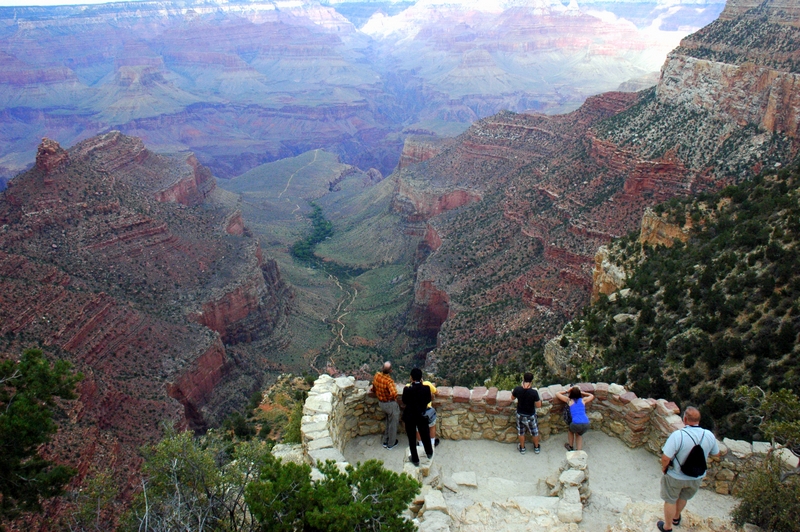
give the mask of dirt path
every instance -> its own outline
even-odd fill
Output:
[[[341,350],[342,345],[352,347],[344,338],[344,331],[346,326],[342,319],[350,313],[350,308],[355,301],[358,295],[358,289],[353,287],[352,292],[343,286],[337,277],[328,273],[330,279],[334,282],[343,294],[344,294],[340,300],[334,313],[333,323],[335,336],[328,348],[331,352],[335,345],[337,355]],[[335,365],[335,361],[331,355],[330,362]]]
[[[295,175],[304,169],[311,165],[316,161],[318,152],[320,150],[314,150],[314,156],[313,160],[308,163],[295,171],[289,178],[283,191],[279,194],[278,198],[279,200],[288,189]]]

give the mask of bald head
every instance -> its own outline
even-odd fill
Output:
[[[694,407],[690,406],[685,409],[684,414],[684,420],[687,425],[697,425],[700,423],[701,415],[699,410]]]
[[[391,362],[387,361],[383,363],[382,371],[383,373],[388,374],[391,372],[392,368]]]

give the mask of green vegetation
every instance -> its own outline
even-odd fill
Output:
[[[295,376],[291,374],[284,374],[264,393],[257,391],[252,394],[248,403],[241,411],[233,411],[221,424],[221,437],[231,441],[246,441],[254,437],[273,443],[280,440],[289,443],[300,443],[300,423],[302,415],[302,406],[315,379],[316,375]]]
[[[380,462],[373,460],[342,471],[331,461],[320,467],[323,478],[312,482],[310,466],[280,461],[270,453],[271,445],[255,440],[233,444],[212,431],[198,439],[188,433],[170,434],[147,452],[143,470],[142,490],[137,497],[127,523],[127,529],[168,530],[308,531],[411,531],[415,527],[401,516],[421,486],[406,474],[399,475],[383,468]]]
[[[776,532],[797,532],[800,528],[800,480],[800,476],[793,476],[781,482],[783,468],[782,463],[777,457],[771,456],[765,460],[764,467],[750,474],[745,481],[740,491],[736,496],[741,500],[732,513],[733,521],[740,525],[747,523],[755,524],[765,530]]]
[[[787,466],[774,455],[769,455],[764,462],[764,467],[748,475],[741,489],[736,495],[740,500],[732,515],[735,522],[740,525],[748,522],[759,526],[764,529],[779,532],[795,532],[800,530],[800,468],[787,472]],[[800,398],[784,388],[776,392],[764,392],[760,389],[744,387],[737,391],[737,395],[746,405],[746,411],[759,421],[758,429],[764,436],[789,448],[800,448]]]
[[[583,353],[593,353],[587,373],[596,379],[628,384],[639,396],[671,398],[681,404],[699,404],[705,424],[715,425],[718,435],[752,439],[756,429],[735,399],[733,392],[742,385],[757,386],[774,393],[785,387],[797,394],[800,390],[800,352],[797,341],[800,325],[800,171],[796,168],[763,175],[715,194],[672,201],[657,210],[664,219],[682,226],[691,222],[690,239],[685,243],[676,240],[672,246],[643,246],[631,235],[616,242],[609,252],[628,272],[627,297],[602,298],[594,305],[585,308],[581,317],[564,330],[570,343],[581,345]],[[614,320],[619,314],[630,314],[636,319]]]
[[[343,473],[331,460],[321,466],[320,471],[325,478],[316,482],[310,481],[310,468],[306,465],[270,463],[261,469],[260,478],[247,487],[247,500],[256,519],[265,531],[289,531],[298,530],[339,532],[362,531],[414,531],[414,525],[400,516],[420,489],[419,483],[405,474],[397,474],[384,468],[378,460],[370,460],[355,467],[348,465]]]
[[[59,360],[51,365],[37,348],[24,351],[19,361],[7,360],[0,363],[0,473],[0,520],[15,518],[24,512],[36,512],[41,510],[41,500],[62,494],[63,488],[75,473],[71,468],[43,459],[38,452],[42,445],[48,442],[58,428],[52,418],[56,398],[75,399],[74,388],[83,375],[71,373],[69,362]]]
[[[333,235],[333,227],[330,221],[326,220],[322,212],[322,208],[312,202],[311,205],[313,209],[309,217],[312,222],[312,230],[310,234],[303,239],[298,241],[292,246],[291,251],[292,255],[299,260],[305,262],[312,262],[314,258],[313,250],[315,245]]]

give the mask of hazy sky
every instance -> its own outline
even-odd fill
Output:
[[[17,6],[49,6],[62,5],[85,4],[95,4],[110,3],[116,1],[138,1],[136,0],[0,0],[0,7]]]

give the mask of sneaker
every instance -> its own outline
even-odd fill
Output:
[[[388,449],[392,449],[398,445],[399,441],[400,440],[396,440],[393,445],[387,445],[386,448]]]
[[[535,446],[534,448],[534,452],[535,454],[539,454],[540,452],[540,446]]]
[[[411,463],[416,467],[419,467],[420,466],[420,462],[419,461],[415,462],[412,461]]]
[[[526,450],[526,448],[518,444],[518,449],[521,454],[525,454]]]
[[[427,455],[427,457],[429,460],[433,458],[433,454],[429,454],[431,455]]]
[[[388,448],[388,445],[386,441],[384,441],[383,440],[382,445],[384,448]]]
[[[439,438],[435,438],[434,446],[438,446],[440,442]]]

